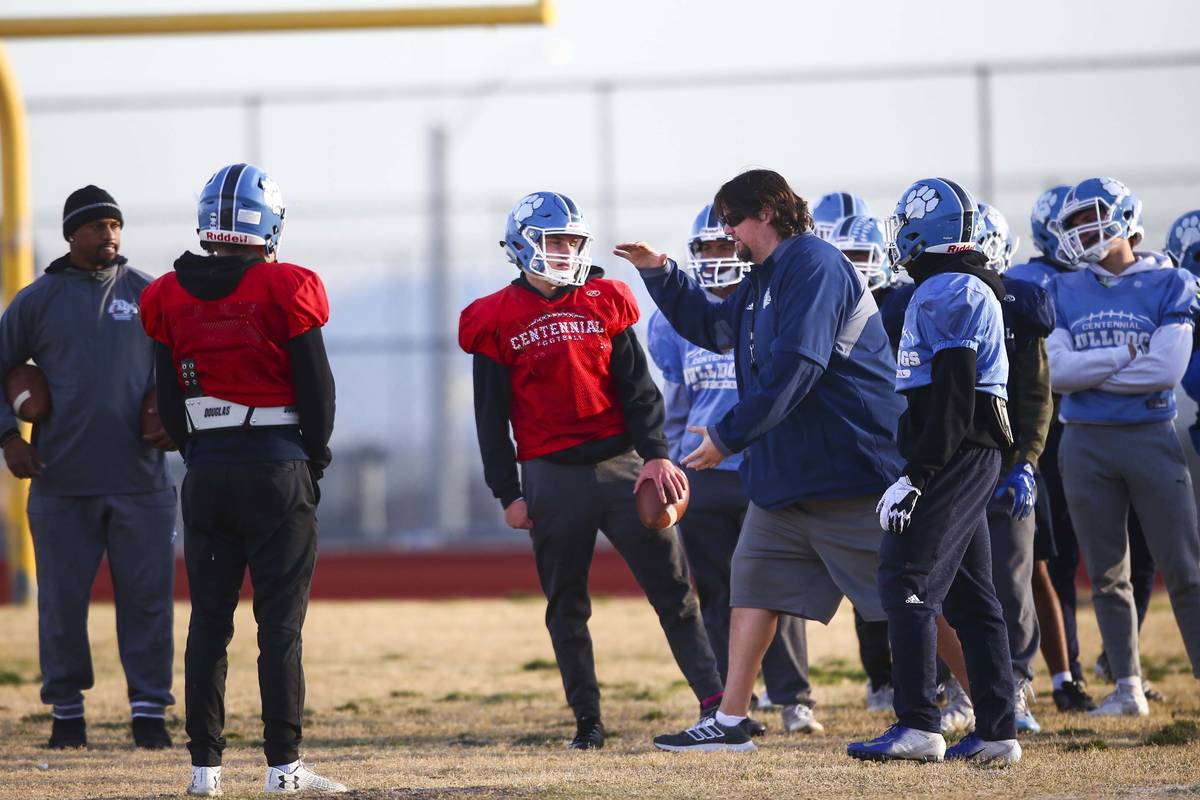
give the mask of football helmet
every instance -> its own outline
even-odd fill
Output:
[[[592,263],[591,256],[592,236],[577,205],[565,194],[540,190],[527,195],[520,199],[507,216],[505,236],[500,243],[511,262],[526,272],[544,279],[556,286],[581,286],[586,280]],[[577,251],[570,254],[547,254],[545,248],[546,237],[555,235],[578,236],[582,241]]]
[[[840,220],[831,235],[830,242],[845,254],[867,281],[868,289],[873,290],[891,285],[893,278],[893,273],[890,266],[889,250],[881,221],[874,217],[863,215],[852,215]]]
[[[1172,223],[1169,230],[1164,251],[1178,267],[1184,268],[1200,277],[1200,208],[1185,213]]]
[[[976,204],[982,219],[982,228],[977,239],[981,251],[987,259],[987,268],[1002,274],[1011,266],[1015,252],[1019,244],[1019,237],[1014,237],[1005,218],[996,207],[983,202]]]
[[[739,283],[752,265],[734,255],[727,257],[704,257],[703,252],[703,243],[715,241],[728,242],[732,245],[734,240],[724,232],[724,228],[711,204],[702,208],[693,223],[688,245],[687,269],[699,285],[708,288],[728,286]]]
[[[892,217],[887,221],[886,233],[892,254],[893,269],[902,268],[923,253],[951,253],[980,250],[977,240],[983,224],[974,198],[968,191],[952,180],[941,178],[926,178],[914,182],[902,193]]]
[[[821,197],[811,212],[815,232],[823,239],[829,239],[835,227],[840,220],[849,216],[863,216],[871,214],[867,204],[861,197],[849,192],[832,192]]]
[[[198,234],[202,247],[207,244],[262,245],[269,255],[278,250],[286,210],[278,185],[261,169],[253,165],[239,163],[223,167],[212,175],[201,191],[198,203]]]
[[[1031,213],[1030,222],[1034,244],[1045,258],[1062,265],[1070,265],[1070,259],[1063,250],[1057,234],[1051,229],[1066,196],[1072,187],[1068,185],[1057,185],[1042,193],[1035,203]]]
[[[1142,203],[1123,182],[1113,178],[1097,177],[1084,180],[1069,190],[1050,229],[1057,235],[1064,252],[1072,262],[1098,262],[1104,259],[1116,240],[1140,237],[1144,232],[1142,220]]]

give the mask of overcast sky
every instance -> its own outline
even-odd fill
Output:
[[[353,282],[380,260],[413,265],[425,259],[429,126],[442,123],[450,135],[449,188],[456,226],[451,258],[469,263],[496,256],[495,233],[512,201],[537,187],[566,191],[580,200],[604,244],[634,236],[677,246],[693,216],[722,180],[751,164],[778,168],[808,198],[835,189],[859,190],[884,214],[906,183],[927,173],[948,174],[971,186],[979,174],[974,81],[970,78],[767,85],[739,84],[618,93],[607,110],[590,93],[509,95],[324,106],[271,104],[275,93],[370,87],[480,84],[525,87],[572,79],[802,74],[864,67],[942,64],[958,76],[966,64],[1083,57],[1117,65],[1129,55],[1196,52],[1200,3],[1177,0],[1131,6],[1128,2],[1013,0],[1004,3],[758,0],[560,0],[555,26],[255,35],[57,39],[4,42],[30,107],[37,243],[52,252],[62,197],[87,181],[104,185],[144,223],[125,248],[154,273],[169,268],[169,255],[187,246],[190,209],[200,185],[221,164],[255,157],[278,179],[290,210],[286,242],[292,257],[335,264],[352,244],[357,256],[329,278]],[[1174,215],[1199,204],[1200,163],[1195,146],[1200,68],[1002,76],[993,83],[997,193],[993,198],[1020,231],[1042,184],[1108,171],[1145,193],[1149,226],[1157,237]],[[197,3],[193,0],[6,0],[0,14],[128,13],[385,6],[380,0],[300,0]],[[261,91],[267,104],[255,138],[239,108],[68,113],[46,110],[53,98],[160,97]],[[612,127],[613,163],[601,161],[604,125]]]

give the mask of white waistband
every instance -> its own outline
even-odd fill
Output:
[[[244,427],[295,426],[300,422],[298,410],[295,406],[263,407],[252,407],[209,396],[186,399],[185,403],[190,431],[203,431]]]

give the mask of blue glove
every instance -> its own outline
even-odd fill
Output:
[[[1011,491],[1013,498],[1013,503],[1009,514],[1015,519],[1025,519],[1033,512],[1037,496],[1034,467],[1027,463],[1021,463],[1014,466],[1008,475],[999,485],[994,495],[994,499],[999,500],[1004,498]]]

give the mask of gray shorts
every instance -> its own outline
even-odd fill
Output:
[[[750,503],[732,563],[730,606],[766,609],[828,623],[845,595],[868,622],[887,619],[881,605],[877,583],[880,541],[883,535],[875,509],[877,498],[873,496],[831,500],[808,501],[769,511]]]

